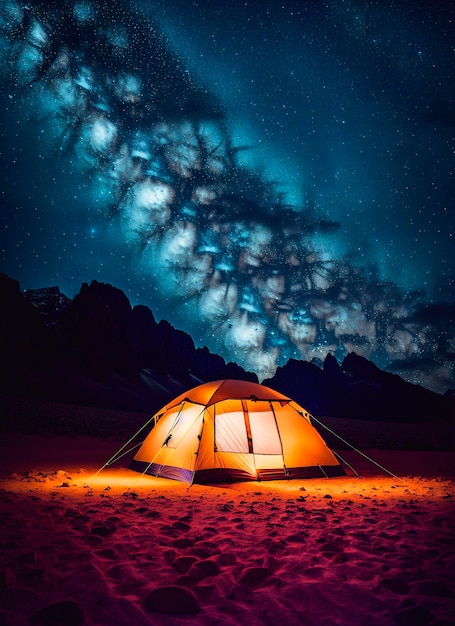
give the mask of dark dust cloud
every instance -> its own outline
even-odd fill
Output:
[[[133,304],[142,303],[192,335],[195,341],[267,378],[290,358],[313,360],[354,351],[414,382],[440,392],[454,386],[454,160],[455,142],[454,15],[447,3],[331,1],[149,1],[33,0],[25,5],[17,0],[4,0],[0,3],[2,270],[20,281],[23,290],[56,284],[71,297],[93,278],[123,288]]]

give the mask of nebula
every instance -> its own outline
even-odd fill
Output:
[[[323,360],[330,353],[339,358],[352,351],[438,392],[454,385],[453,356],[455,352],[454,306],[447,305],[434,320],[424,289],[407,289],[382,275],[374,261],[359,262],[342,244],[340,220],[331,218],[310,192],[298,203],[287,201],[278,181],[271,181],[260,169],[245,164],[245,155],[254,147],[237,143],[220,99],[194,79],[150,15],[134,3],[69,0],[62,2],[33,1],[24,6],[15,0],[5,0],[0,11],[0,46],[5,119],[23,121],[25,128],[12,130],[4,124],[2,134],[11,144],[21,140],[37,170],[30,172],[37,200],[42,194],[61,206],[59,220],[80,229],[91,224],[85,243],[74,250],[56,243],[56,263],[71,255],[71,266],[98,267],[98,277],[114,280],[134,297],[191,334],[196,342],[255,372],[262,381],[290,359]],[[48,246],[55,237],[48,230]],[[14,202],[14,188],[7,197]]]

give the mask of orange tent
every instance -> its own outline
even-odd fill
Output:
[[[214,483],[244,480],[267,480],[344,475],[344,471],[311,422],[309,413],[292,400],[278,392],[259,384],[235,380],[222,380],[203,384],[182,394],[162,408],[153,418],[154,426],[140,447],[130,465],[132,470],[191,483]]]

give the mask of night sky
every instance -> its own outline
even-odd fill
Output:
[[[455,56],[455,15],[448,2],[278,1],[146,0],[142,1],[36,0],[26,4],[3,0],[0,9],[1,270],[18,280],[23,290],[55,285],[72,298],[83,282],[106,281],[124,290],[132,304],[147,304],[158,319],[164,318],[191,334],[196,342],[266,378],[290,358],[323,360],[329,352],[339,359],[352,350],[411,381],[440,392],[455,386],[455,259],[454,250]]]

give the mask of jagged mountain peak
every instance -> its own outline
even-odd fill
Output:
[[[55,288],[37,291],[38,307],[33,306],[34,294],[22,294],[18,283],[3,274],[0,279],[2,309],[2,326],[9,342],[3,365],[11,373],[2,383],[2,392],[39,394],[79,403],[107,404],[112,407],[136,410],[152,410],[178,387],[189,388],[198,382],[224,378],[235,378],[257,382],[257,377],[234,363],[226,363],[222,357],[212,353],[205,347],[196,347],[191,336],[175,328],[166,320],[156,321],[152,311],[144,305],[132,306],[124,292],[114,286],[96,281],[82,284],[80,291],[72,300],[62,298]],[[330,354],[320,363],[291,359],[276,371],[275,377],[262,382],[284,393],[304,406],[313,414],[366,419],[413,421],[449,419],[454,412],[454,399],[448,394],[443,396],[407,382],[395,374],[385,372],[366,359],[353,352],[345,357],[341,364]],[[51,326],[45,324],[47,315],[54,319]],[[55,310],[48,310],[53,301]],[[57,311],[63,301],[65,306]]]

